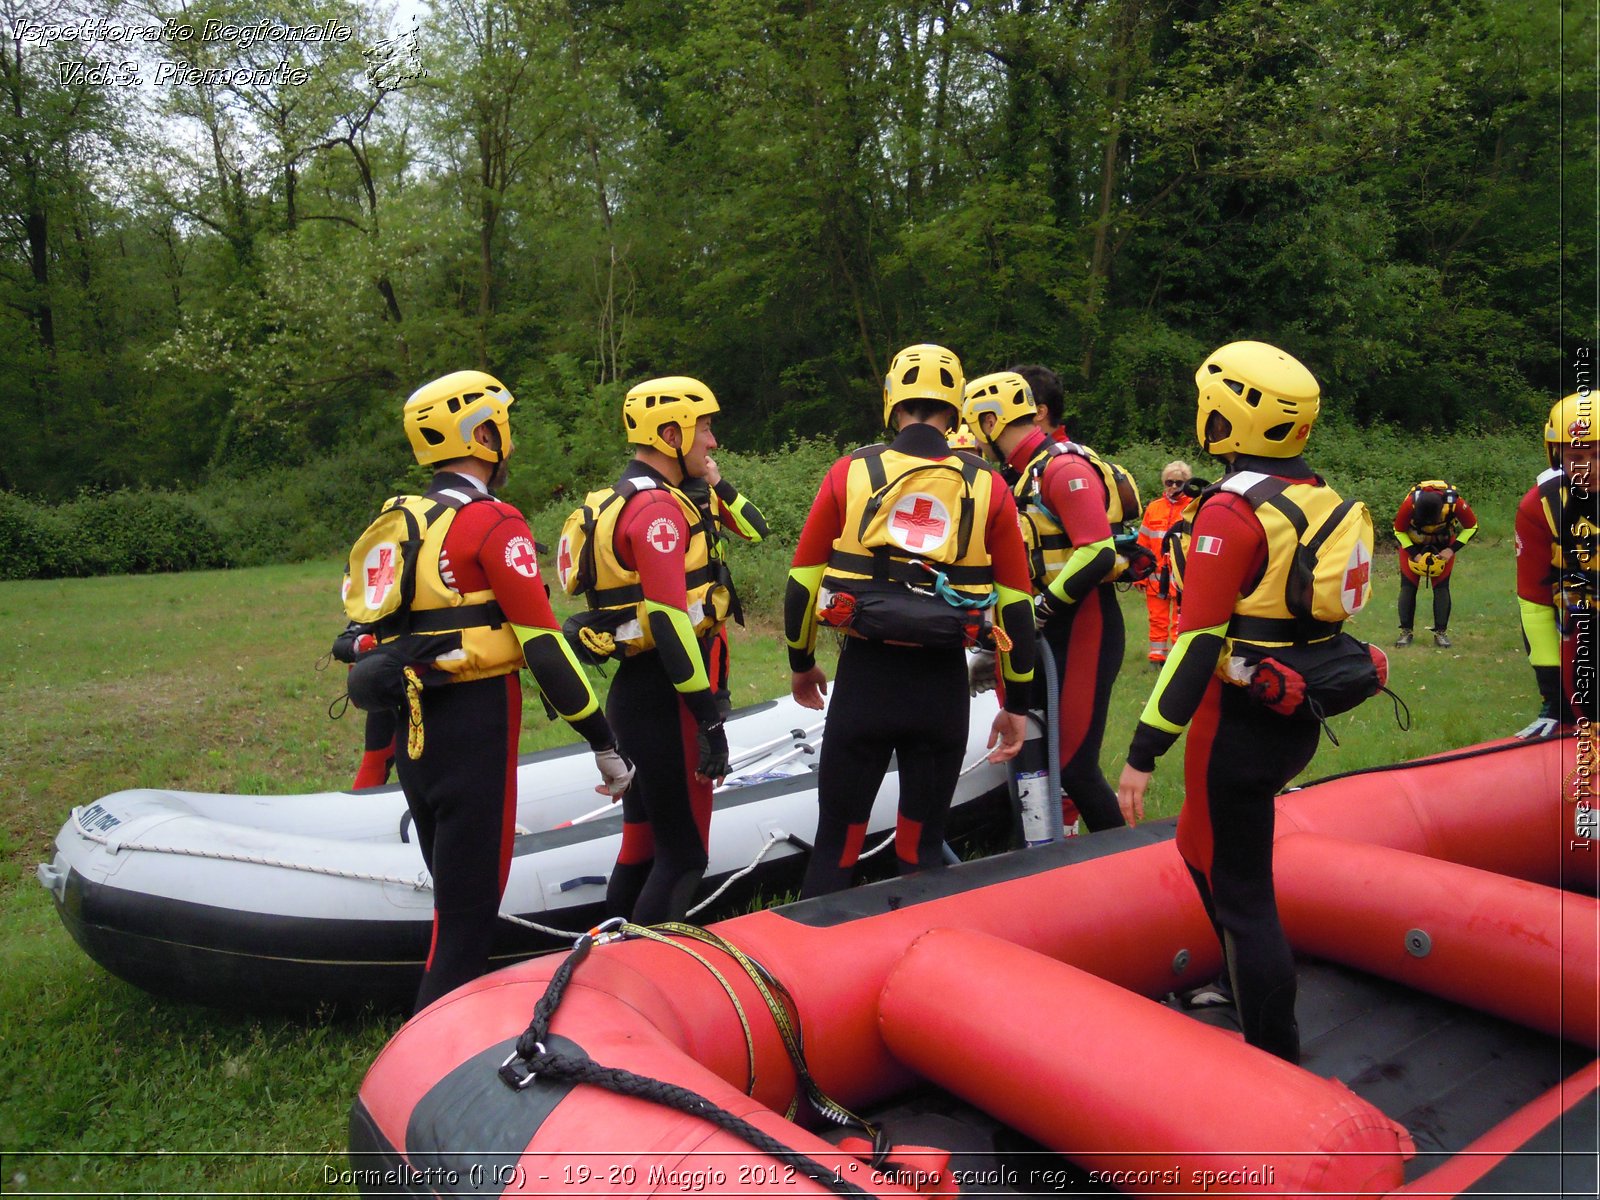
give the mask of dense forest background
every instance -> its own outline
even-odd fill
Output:
[[[523,484],[545,501],[615,469],[617,389],[653,373],[697,374],[723,401],[722,440],[753,452],[809,437],[863,442],[877,433],[881,371],[899,345],[933,339],[957,349],[972,376],[1022,359],[1055,365],[1067,381],[1072,431],[1104,448],[1190,438],[1194,367],[1217,342],[1255,336],[1291,348],[1323,381],[1331,421],[1436,429],[1531,427],[1552,399],[1585,383],[1596,337],[1596,20],[1591,0],[812,0],[438,0],[401,15],[383,5],[314,0],[289,6],[0,0],[0,398],[0,491],[50,504],[105,489],[189,489],[378,450],[404,456],[395,414],[401,397],[437,373],[482,365],[513,387]],[[291,41],[283,30],[316,24],[334,37]]]

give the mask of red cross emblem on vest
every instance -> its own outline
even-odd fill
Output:
[[[395,574],[393,560],[394,550],[393,546],[383,546],[377,549],[378,563],[377,567],[368,567],[366,571],[368,593],[374,601],[380,599],[395,582]]]
[[[916,551],[934,547],[942,543],[948,535],[950,521],[942,505],[928,495],[915,495],[899,502],[891,513],[889,523],[892,538],[905,549]]]
[[[564,581],[570,576],[573,565],[573,561],[569,538],[563,537],[559,541],[557,563],[558,575]]]
[[[1370,575],[1370,562],[1362,561],[1347,571],[1344,581],[1344,590],[1358,595],[1367,583]]]

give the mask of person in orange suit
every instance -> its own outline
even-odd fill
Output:
[[[1157,666],[1165,662],[1176,637],[1179,594],[1172,576],[1170,558],[1166,551],[1166,535],[1179,520],[1192,499],[1183,487],[1192,479],[1192,470],[1186,462],[1172,461],[1162,469],[1162,493],[1145,508],[1137,535],[1138,544],[1150,551],[1157,561],[1157,569],[1152,575],[1136,584],[1145,592],[1148,610],[1149,628],[1148,660]]]

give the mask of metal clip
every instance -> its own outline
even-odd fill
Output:
[[[627,923],[626,918],[620,917],[613,917],[605,920],[590,930],[579,939],[580,944],[584,939],[590,939],[596,944],[602,945],[614,941],[621,940],[626,936],[623,931]]]
[[[517,1090],[523,1090],[537,1078],[537,1072],[524,1067],[524,1071],[519,1073],[512,1065],[521,1059],[516,1049],[502,1062],[498,1072],[503,1081]],[[535,1055],[542,1056],[547,1052],[544,1043],[535,1043]]]

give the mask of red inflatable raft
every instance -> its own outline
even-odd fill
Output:
[[[712,930],[759,967],[747,969],[722,948],[635,938],[598,945],[580,963],[553,956],[510,967],[451,994],[404,1026],[369,1071],[352,1112],[350,1181],[369,1194],[881,1195],[1075,1192],[1162,1195],[1596,1195],[1600,913],[1592,810],[1573,800],[1573,744],[1549,741],[1488,746],[1321,782],[1280,798],[1275,875],[1285,927],[1300,959],[1303,1066],[1291,1066],[1156,998],[1210,979],[1221,966],[1212,934],[1164,823],[1094,835],[725,921]],[[876,1148],[807,1110],[786,1029],[820,1091],[887,1131]],[[517,1044],[555,978],[540,1047]],[[588,1063],[576,1077],[554,1066]]]

